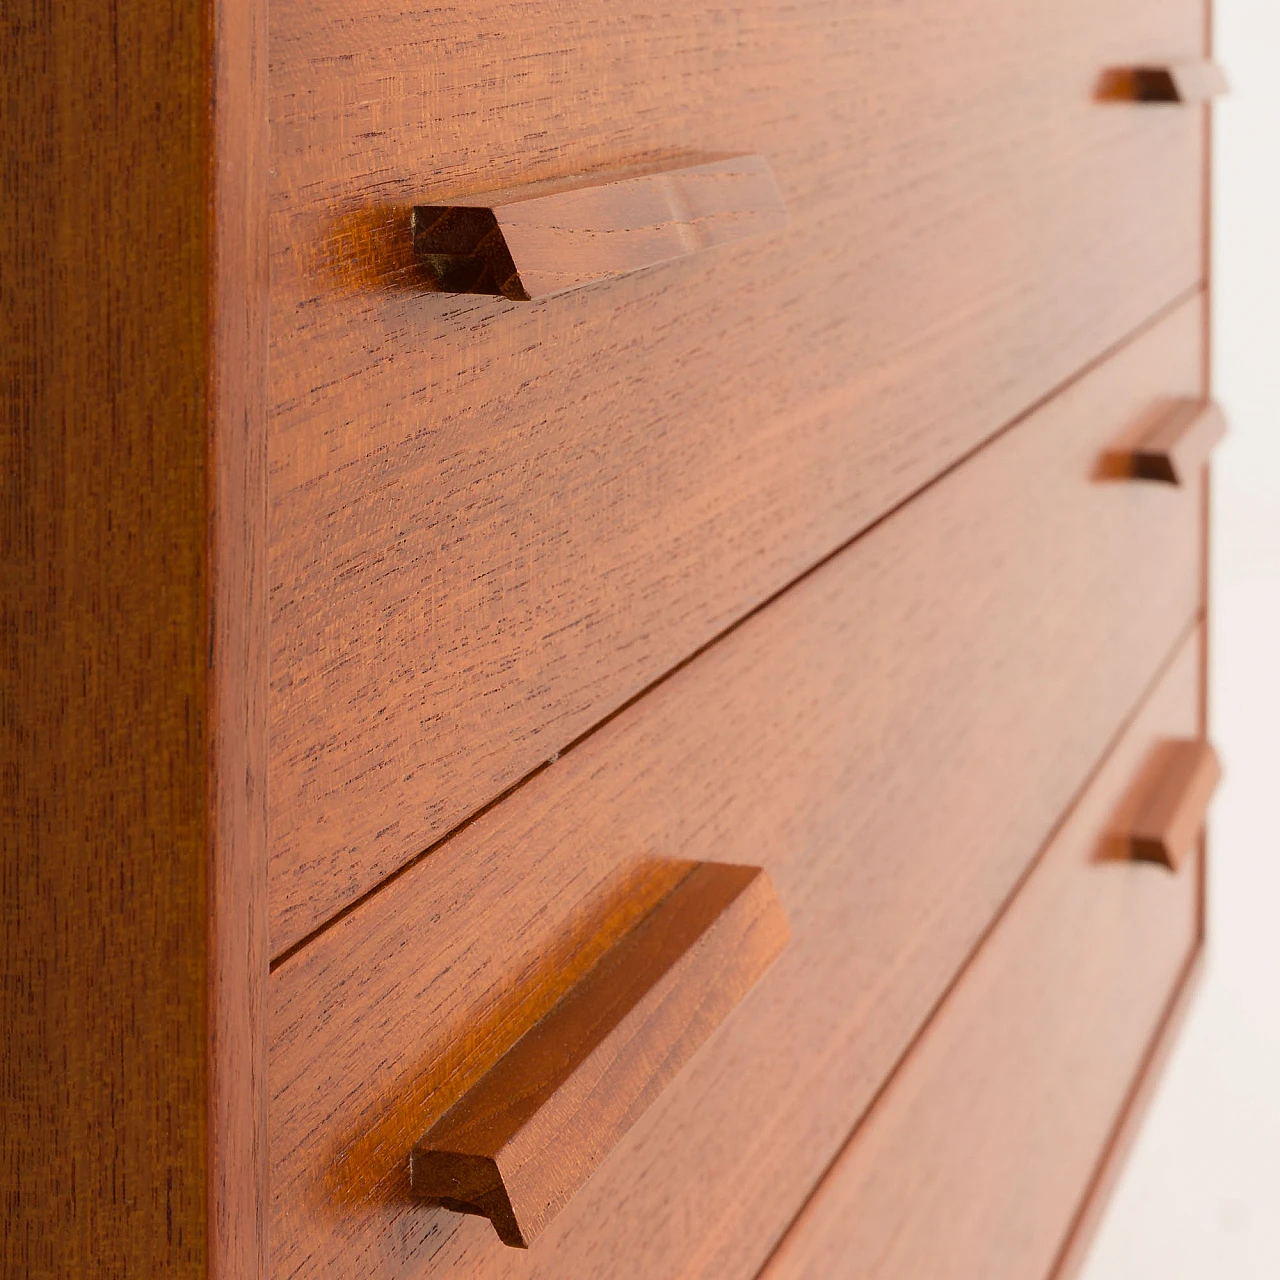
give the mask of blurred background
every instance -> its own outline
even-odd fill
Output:
[[[1280,1280],[1280,91],[1280,0],[1216,0],[1216,56],[1232,82],[1232,93],[1215,111],[1214,270],[1214,390],[1234,432],[1215,455],[1211,732],[1227,773],[1212,812],[1208,959],[1203,982],[1095,1242],[1083,1280]]]

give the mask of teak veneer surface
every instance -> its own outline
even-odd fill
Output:
[[[1169,412],[1139,443],[1133,454],[1131,465],[1133,474],[1142,479],[1172,484],[1195,484],[1201,481],[1212,451],[1226,435],[1227,427],[1224,415],[1217,403],[1189,401],[1174,405]]]
[[[706,158],[698,163],[606,172],[572,183],[540,183],[431,206],[414,206],[412,217],[415,282],[435,292],[500,295],[519,302],[545,298],[660,265],[725,244],[785,229],[786,211],[767,161],[762,156]]]
[[[838,1275],[864,1280],[1030,1280],[1051,1275],[1119,1114],[1199,939],[1200,859],[1189,859],[1180,873],[1119,857],[1128,829],[1116,811],[1125,807],[1150,755],[1167,739],[1195,736],[1199,722],[1200,629],[1187,642],[994,931],[987,939],[789,1233],[761,1280],[823,1280]]]
[[[1202,0],[997,0],[976,9],[953,1],[664,6],[580,0],[550,8],[488,1],[450,8],[355,0],[275,0],[271,6],[272,253],[271,478],[272,948],[278,955],[1202,280],[1203,113],[1097,102],[1097,78],[1109,67],[1204,56]],[[790,214],[788,229],[538,304],[427,295],[414,282],[410,210],[522,184],[707,153],[758,153],[770,163]]]
[[[1054,1280],[1074,1280],[1085,1271],[1095,1238],[1127,1160],[1159,1088],[1163,1073],[1177,1046],[1185,1023],[1199,995],[1207,961],[1203,922],[1207,853],[1201,852],[1201,941],[1165,1010],[1164,1015],[1100,1157],[1085,1198],[1078,1210],[1053,1272]]]
[[[647,915],[630,930],[433,1125],[411,1152],[410,1181],[414,1194],[489,1217],[505,1245],[528,1248],[688,1060],[774,962],[791,935],[769,877],[758,868],[715,863],[685,864],[689,874]]]
[[[266,984],[266,324],[267,318],[265,5],[253,0],[6,0],[0,38],[0,140],[5,186],[0,206],[0,414],[0,910],[0,1183],[3,1187],[0,1275],[18,1280],[58,1277],[191,1277],[251,1280],[265,1271],[265,1042],[261,1013]]]
[[[1166,741],[1159,759],[1155,762],[1149,787],[1135,813],[1128,833],[1130,853],[1136,859],[1157,861],[1177,872],[1199,844],[1205,821],[1205,815],[1222,776],[1220,763],[1213,745],[1199,738]]]
[[[1149,103],[1184,104],[1203,104],[1230,91],[1225,73],[1218,64],[1209,60],[1198,60],[1169,66],[1136,68],[1134,74],[1134,86],[1137,99]]]
[[[749,1276],[763,1261],[1159,668],[1201,606],[1201,491],[1109,479],[1098,464],[1119,437],[1146,429],[1170,398],[1202,394],[1202,304],[1197,297],[712,646],[278,966],[270,979],[270,1048],[273,1274],[296,1279],[352,1273],[386,1276]],[[793,929],[792,945],[525,1255],[501,1246],[487,1223],[411,1202],[406,1159],[413,1144],[488,1067],[496,1051],[553,1005],[616,932],[668,889],[646,867],[664,857],[762,864],[770,874]]]

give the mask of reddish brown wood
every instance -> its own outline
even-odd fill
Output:
[[[211,241],[204,247],[210,284],[210,332],[206,351],[210,396],[206,441],[207,639],[197,659],[207,667],[206,902],[207,990],[198,1002],[206,1021],[209,1275],[212,1280],[258,1280],[268,1274],[267,1064],[265,1022],[269,952],[267,876],[268,834],[268,622],[267,393],[269,282],[266,169],[269,160],[266,0],[218,0],[205,6],[212,72]]]
[[[1094,101],[1096,73],[1123,49],[1202,54],[1202,0],[992,0],[981,20],[950,0],[894,5],[817,0],[723,8],[632,0],[546,9],[485,1],[446,9],[362,0],[272,0],[272,935],[277,956],[440,837],[1201,281],[1203,127],[1196,113],[1108,110]],[[790,213],[789,230],[537,304],[423,295],[407,231],[410,209],[540,181],[673,160],[692,151],[766,154]]]
[[[254,0],[159,0],[145,4],[18,0],[5,6],[0,124],[5,186],[0,222],[3,435],[0,439],[0,747],[3,926],[0,930],[0,1181],[5,1189],[0,1271],[4,1276],[207,1276],[251,1280],[266,1270],[264,1065],[266,766],[266,441],[265,6]]]
[[[1134,70],[1134,93],[1137,101],[1191,105],[1201,105],[1229,92],[1229,85],[1220,65],[1210,60],[1203,59],[1173,63],[1162,66],[1139,67]]]
[[[1194,732],[1199,712],[1199,634],[1186,645],[969,965],[762,1273],[767,1280],[848,1275],[862,1278],[945,1276],[952,1280],[1024,1280],[1050,1274],[1105,1145],[1197,942],[1197,874],[1165,878],[1148,866],[1109,858],[1115,809],[1151,747],[1166,736]]]
[[[1177,872],[1203,830],[1207,808],[1221,778],[1221,768],[1215,751],[1208,742],[1198,738],[1163,742],[1154,753],[1147,772],[1136,795],[1134,811],[1128,826],[1129,855],[1136,859],[1158,862]]]
[[[786,210],[767,162],[762,156],[737,156],[638,173],[603,174],[568,184],[553,182],[440,205],[415,207],[412,218],[414,248],[424,287],[437,292],[500,295],[519,302],[548,297],[661,264],[716,246],[779,230],[786,227]]]
[[[277,967],[271,977],[270,1049],[274,1275],[299,1280],[353,1267],[387,1278],[433,1275],[612,1275],[741,1277],[754,1274],[1081,784],[1199,608],[1200,491],[1100,482],[1094,479],[1098,452],[1164,396],[1200,394],[1200,304],[1178,311],[763,609]],[[628,885],[655,857],[764,864],[792,923],[793,943],[733,1016],[633,1128],[527,1253],[502,1248],[487,1224],[411,1202],[406,1158],[414,1142],[483,1074],[512,1033],[555,1003],[546,991],[616,928],[599,923],[643,895]]]
[[[1188,400],[1174,404],[1135,449],[1131,461],[1131,474],[1137,478],[1172,484],[1193,484],[1202,473],[1213,450],[1227,433],[1226,421],[1217,403]]]
[[[774,962],[790,938],[786,919],[767,876],[758,868],[683,863],[687,873],[666,898],[628,932],[435,1123],[410,1154],[410,1185],[415,1194],[454,1209],[489,1216],[503,1244],[527,1248],[699,1047]]]
[[[1081,1272],[1111,1196],[1179,1036],[1187,1016],[1195,1001],[1203,975],[1205,956],[1204,940],[1202,932],[1198,944],[1170,1001],[1163,1019],[1105,1148],[1084,1201],[1080,1207],[1052,1274],[1054,1280],[1071,1280]],[[1204,892],[1204,867],[1198,875],[1201,899]]]
[[[1197,946],[1185,969],[1103,1153],[1085,1199],[1081,1205],[1052,1275],[1055,1280],[1068,1280],[1081,1272],[1109,1201],[1156,1092],[1186,1020],[1197,999],[1205,968],[1205,944],[1202,932]],[[1201,898],[1204,893],[1204,867],[1203,862],[1199,874]]]
[[[1110,68],[1102,75],[1098,88],[1098,98],[1102,101],[1122,103],[1146,103],[1188,105],[1202,105],[1230,91],[1223,71],[1212,60],[1196,59],[1161,65]]]

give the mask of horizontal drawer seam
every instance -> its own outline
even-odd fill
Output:
[[[962,981],[972,962],[1004,919],[1063,828],[1172,666],[1185,645],[1205,621],[1205,611],[1202,605],[1183,628],[1106,744],[1103,750],[984,929],[928,1011],[841,1144],[755,1273],[758,1277],[765,1272],[792,1230],[858,1135],[866,1119],[874,1110],[905,1063],[910,1059],[932,1022]],[[1166,1009],[1156,1035],[1157,1043],[1168,1016]],[[1150,1048],[1142,1060],[1144,1070],[1150,1054]],[[1127,1097],[1123,1114],[1127,1114],[1131,1099]],[[1183,973],[1179,978],[1178,991],[1182,986]],[[1097,1174],[1089,1180],[1091,1190]]]
[[[1133,1080],[1075,1212],[1049,1274],[1049,1280],[1067,1280],[1076,1274],[1087,1257],[1087,1248],[1099,1219],[1094,1216],[1104,1202],[1110,1181],[1124,1155],[1136,1124],[1150,1099],[1150,1093],[1162,1068],[1166,1053],[1172,1048],[1202,976],[1205,954],[1203,926],[1195,939],[1140,1062]]]
[[[1114,344],[1076,371],[1070,378],[1049,391],[868,524],[857,531],[793,578],[618,706],[542,763],[520,778],[347,905],[274,957],[269,968],[272,973],[338,922],[369,902],[372,898],[528,784],[554,762],[577,747],[691,663],[894,516],[1051,403],[1204,291],[1203,280],[1199,280]]]

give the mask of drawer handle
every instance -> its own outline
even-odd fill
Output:
[[[1113,70],[1104,76],[1102,96],[1107,99],[1145,103],[1162,103],[1188,105],[1202,105],[1230,91],[1226,75],[1215,61],[1207,60],[1188,60],[1166,64],[1140,66]]]
[[[1162,744],[1160,757],[1152,786],[1140,800],[1128,837],[1129,853],[1132,858],[1160,863],[1175,871],[1179,869],[1203,827],[1208,806],[1221,778],[1221,768],[1214,748],[1205,740],[1172,740]]]
[[[412,1149],[409,1180],[414,1194],[453,1210],[488,1217],[505,1245],[526,1248],[568,1201],[689,1058],[771,965],[789,940],[788,923],[767,874],[759,868],[695,862],[687,876],[634,927],[537,1024],[512,1045]]]
[[[1181,400],[1176,403],[1135,448],[1131,457],[1130,473],[1134,478],[1176,485],[1186,485],[1195,478],[1206,464],[1213,449],[1228,431],[1221,408],[1213,401]]]
[[[747,155],[641,173],[631,172],[579,180],[573,184],[546,183],[441,205],[417,206],[412,215],[414,250],[423,287],[432,292],[493,295],[519,301],[544,298],[669,261],[718,245],[786,227],[786,209],[767,161],[759,155]]]

